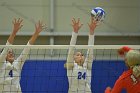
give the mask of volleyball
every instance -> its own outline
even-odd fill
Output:
[[[95,18],[97,22],[98,21],[100,22],[104,21],[105,16],[105,12],[103,8],[99,7],[95,7],[97,8],[93,8],[91,11],[91,16]]]

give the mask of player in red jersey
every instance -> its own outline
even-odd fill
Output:
[[[136,50],[134,50],[130,48],[125,46],[125,47],[120,48],[118,51],[118,53],[122,56],[124,56],[125,63],[128,68],[128,70],[123,72],[123,73],[116,82],[113,88],[112,89],[109,87],[106,88],[105,93],[121,93],[121,92],[124,88],[127,92],[128,93],[140,93],[140,52]]]

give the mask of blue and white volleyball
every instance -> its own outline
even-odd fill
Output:
[[[97,22],[98,21],[100,22],[104,21],[105,16],[105,12],[103,8],[99,7],[95,7],[97,8],[93,8],[91,11],[91,16],[95,18]]]

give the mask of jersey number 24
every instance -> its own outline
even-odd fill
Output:
[[[78,72],[78,79],[86,79],[86,72],[81,73],[83,72]]]

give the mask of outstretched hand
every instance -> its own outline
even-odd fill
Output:
[[[16,18],[12,21],[13,25],[13,30],[9,37],[7,41],[11,44],[13,44],[14,39],[17,33],[21,28],[23,25],[22,24],[23,20],[19,18],[17,20]]]
[[[35,24],[35,29],[36,33],[39,33],[44,29],[45,25],[43,24],[44,23],[39,20],[38,23]]]
[[[15,19],[12,21],[14,28],[13,26],[13,31],[15,35],[19,30],[20,30],[23,25],[22,26],[23,19],[17,18],[19,19]]]
[[[91,17],[91,22],[89,23],[88,24],[90,30],[90,34],[93,35],[94,33],[94,31],[97,25],[97,22],[94,17]]]
[[[84,25],[80,23],[80,19],[79,17],[77,22],[74,17],[72,20],[72,24],[71,24],[75,33],[78,33],[79,29]]]
[[[42,24],[44,23],[39,20],[35,25],[35,31],[31,38],[30,38],[29,42],[30,44],[34,44],[34,43],[39,35],[40,32],[43,31],[43,30],[45,26],[46,25]]]

